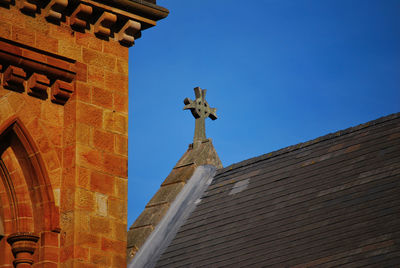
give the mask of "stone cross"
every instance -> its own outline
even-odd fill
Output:
[[[184,102],[185,105],[183,109],[185,110],[190,109],[191,113],[195,118],[195,131],[194,136],[193,143],[200,142],[206,140],[205,129],[205,120],[208,116],[213,120],[217,120],[216,108],[211,108],[205,99],[206,95],[206,89],[201,89],[199,86],[194,89],[196,99],[192,100],[189,98],[184,98]]]

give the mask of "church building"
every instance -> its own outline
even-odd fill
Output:
[[[206,135],[205,119],[217,120],[217,110],[206,101],[206,90],[196,86],[194,99],[184,98],[183,107],[193,115],[196,125],[194,139],[141,214],[127,232],[128,89],[128,52],[145,30],[168,16],[169,11],[152,0],[0,0],[0,268],[59,267],[290,267],[400,267],[400,216],[400,113],[390,115],[356,126],[224,167],[212,142]]]

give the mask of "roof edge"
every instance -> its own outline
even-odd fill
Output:
[[[174,238],[179,229],[195,208],[198,203],[197,200],[202,196],[204,192],[211,183],[216,173],[216,167],[212,165],[198,166],[195,171],[187,183],[177,196],[161,221],[147,239],[143,246],[139,250],[133,259],[128,265],[127,268],[142,267],[154,267],[162,254]]]
[[[134,14],[139,14],[149,19],[157,21],[167,17],[169,13],[169,10],[163,7],[141,0],[92,0],[94,1],[116,7],[126,11],[136,13]]]
[[[324,141],[328,140],[349,134],[371,126],[377,125],[395,119],[400,118],[400,112],[384,116],[379,118],[365,123],[360,124],[356,126],[341,130],[313,139],[309,141],[300,143],[283,148],[275,151],[245,160],[217,170],[217,175],[224,173],[237,168],[242,167],[253,164],[257,162],[261,161],[281,155],[287,153],[310,146],[318,143]]]
[[[211,165],[215,167],[215,170],[222,168],[222,164],[214,147],[210,138],[194,146],[190,144],[188,149],[183,155],[163,182],[158,190],[147,204],[145,208],[128,230],[127,245],[127,257],[128,263],[140,249],[153,231],[165,216],[170,206],[191,178],[193,175],[197,167],[205,165]]]

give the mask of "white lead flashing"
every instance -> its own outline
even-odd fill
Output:
[[[172,203],[166,214],[137,253],[132,261],[128,264],[128,268],[151,268],[155,266],[162,254],[172,241],[179,229],[195,208],[204,192],[211,183],[216,173],[216,167],[210,165],[198,166],[194,173]]]

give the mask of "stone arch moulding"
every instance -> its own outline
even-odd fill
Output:
[[[0,215],[0,241],[4,236],[4,232],[3,221]]]
[[[13,116],[7,120],[0,127],[0,153],[4,150],[8,143],[4,140],[8,138],[15,139],[17,140],[11,146],[18,146],[17,152],[25,154],[23,157],[30,166],[25,168],[32,174],[26,182],[31,193],[32,201],[38,204],[42,204],[43,216],[45,216],[44,223],[40,231],[59,231],[58,210],[55,205],[54,196],[51,185],[43,159],[33,139],[30,135],[20,119],[16,116]]]
[[[26,218],[26,205],[19,203],[18,196],[15,192],[13,182],[2,159],[0,167],[0,178],[7,192],[8,200],[10,206],[13,223],[12,230],[4,230],[5,235],[8,235],[7,241],[11,246],[12,252],[15,258],[14,263],[15,268],[21,265],[33,264],[33,259],[26,256],[32,256],[36,248],[38,247],[37,242],[42,234],[46,232],[60,232],[59,221],[59,209],[55,205],[53,192],[44,162],[38,149],[33,139],[21,121],[15,116],[13,116],[0,125],[0,157],[7,149],[11,148],[15,154],[18,164],[22,171],[23,180],[26,185],[32,212],[32,226],[28,226],[23,222]]]

